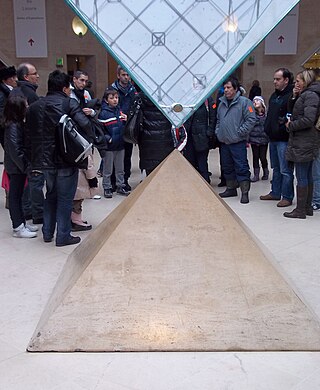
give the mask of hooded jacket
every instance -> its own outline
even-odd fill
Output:
[[[228,144],[236,143],[247,140],[250,132],[254,127],[256,120],[255,110],[251,101],[245,97],[241,95],[239,90],[229,105],[226,97],[222,96],[220,99],[220,103],[218,107],[217,117],[216,134],[219,141]]]
[[[304,162],[313,161],[319,153],[320,139],[320,133],[314,126],[319,116],[320,112],[319,108],[320,102],[320,82],[315,82],[302,91],[293,108],[291,120],[288,126],[289,136],[288,144],[286,152],[286,158],[288,161],[299,162]]]
[[[99,121],[103,124],[106,138],[107,142],[112,141],[111,143],[108,143],[108,150],[111,151],[121,150],[124,149],[124,141],[123,137],[124,129],[124,119],[121,114],[119,106],[112,108],[114,107],[109,106],[107,102],[103,99],[101,106],[101,111],[98,117]]]

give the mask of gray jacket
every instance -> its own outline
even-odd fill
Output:
[[[248,139],[248,135],[255,125],[256,119],[255,111],[252,102],[245,97],[241,96],[240,92],[237,93],[229,106],[226,97],[222,96],[220,99],[220,103],[218,107],[217,117],[216,134],[219,141],[226,144],[231,144],[240,142]]]

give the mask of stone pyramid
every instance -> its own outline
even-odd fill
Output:
[[[211,188],[178,152],[174,151],[159,167],[136,188],[75,250],[68,259],[28,347],[28,351],[228,351],[320,350],[320,328],[318,320],[299,298],[270,262],[262,247],[236,216],[215,194]]]

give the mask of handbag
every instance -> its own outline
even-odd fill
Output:
[[[127,117],[127,121],[124,130],[124,136],[123,134],[124,141],[129,143],[136,144],[138,143],[141,125],[143,114],[141,108],[142,101],[141,98],[135,100],[129,112]]]

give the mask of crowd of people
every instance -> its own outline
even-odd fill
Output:
[[[39,76],[34,65],[24,62],[17,69],[13,66],[0,69],[0,140],[5,153],[3,181],[8,199],[7,205],[12,224],[14,237],[31,238],[37,236],[40,224],[44,242],[51,242],[54,238],[57,246],[72,245],[80,242],[80,237],[71,235],[72,231],[90,230],[93,226],[83,219],[83,201],[87,198],[100,199],[98,173],[102,175],[103,196],[108,199],[115,193],[127,197],[131,190],[130,186],[132,143],[124,141],[125,127],[131,113],[131,108],[139,102],[142,115],[137,124],[139,128],[139,168],[149,174],[176,148],[182,152],[186,158],[209,184],[208,154],[211,148],[218,148],[220,156],[221,182],[218,186],[226,186],[225,190],[218,195],[222,198],[236,197],[240,188],[240,203],[248,204],[251,184],[259,181],[262,167],[261,180],[269,180],[267,151],[269,147],[272,176],[270,193],[260,196],[261,201],[277,201],[277,207],[287,207],[292,205],[294,197],[294,171],[296,178],[296,206],[292,211],[283,213],[284,217],[304,219],[320,208],[320,132],[317,125],[320,103],[320,83],[312,70],[303,70],[297,74],[295,80],[288,69],[280,68],[275,71],[273,78],[275,90],[266,104],[258,81],[254,80],[248,99],[244,95],[244,91],[236,77],[227,77],[216,100],[209,96],[185,123],[177,130],[155,105],[131,80],[126,70],[118,65],[116,81],[107,87],[101,100],[93,98],[87,88],[89,77],[86,71],[76,71],[71,79],[68,75],[58,70],[49,73],[47,95],[39,98],[37,91]],[[87,154],[82,166],[66,163],[59,154],[56,132],[62,114],[70,115],[81,134],[95,145],[97,125],[103,133],[103,148],[99,149],[101,160],[100,168],[94,166],[93,149]],[[252,148],[252,175],[248,158],[248,145]]]

